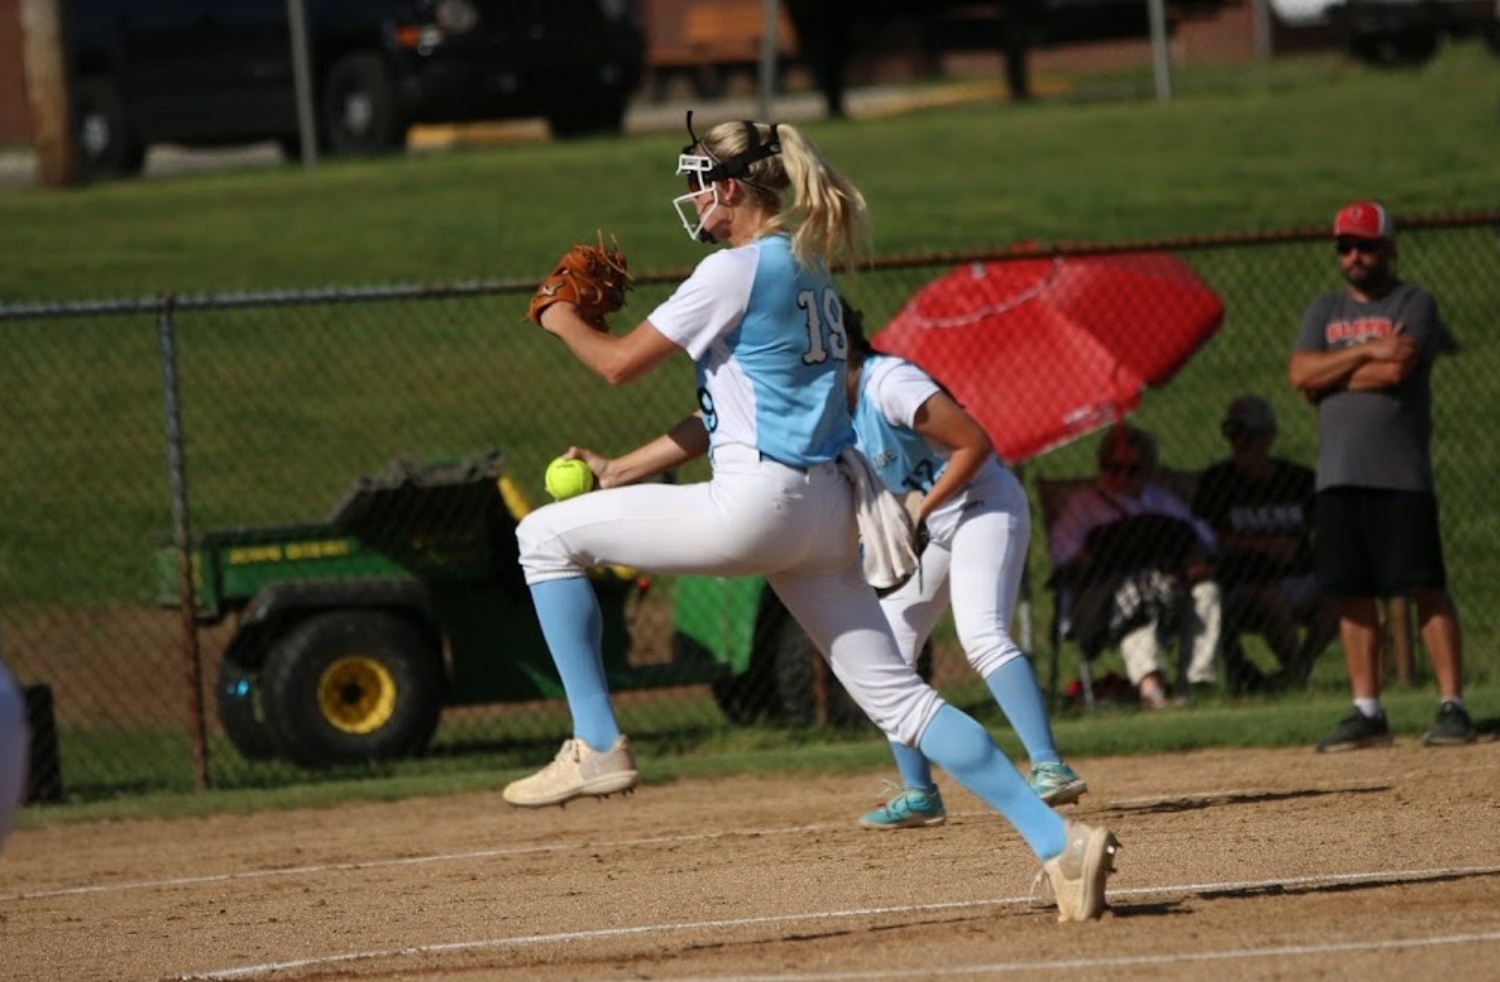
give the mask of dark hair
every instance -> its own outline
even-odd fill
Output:
[[[1139,459],[1144,473],[1155,468],[1157,461],[1157,446],[1154,436],[1146,430],[1122,422],[1111,428],[1097,447],[1097,462],[1101,468],[1107,463],[1112,455],[1120,448],[1134,450]]]
[[[873,353],[874,349],[865,333],[863,313],[860,309],[844,301],[843,306],[844,327],[847,335],[850,352],[858,352],[862,357]]]

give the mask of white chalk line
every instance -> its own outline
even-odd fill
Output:
[[[0,893],[0,903],[83,895],[93,895],[127,891],[161,889],[271,878],[320,875],[331,872],[352,872],[559,852],[582,848],[623,848],[642,845],[663,845],[739,837],[763,837],[846,830],[848,825],[824,823],[795,827],[767,828],[673,835],[621,840],[583,841],[569,845],[530,846],[431,854],[397,858],[196,875]],[[1102,809],[1147,807],[1191,801],[1208,801],[1295,793],[1260,788],[1189,792],[1110,801]],[[1313,789],[1327,793],[1380,790],[1378,786],[1350,784]],[[996,815],[988,810],[949,813],[949,818],[992,818]]]
[[[181,982],[217,982],[264,977],[280,972],[383,959],[420,957],[438,954],[605,940],[624,937],[930,913],[989,907],[1036,905],[1038,899],[1029,895],[987,900],[892,906],[562,932],[372,950],[256,964],[174,976]],[[705,979],[675,979],[671,982],[834,982],[865,979],[896,979],[908,977],[1168,964],[1259,957],[1293,957],[1349,951],[1372,951],[1393,948],[1500,942],[1500,931],[1391,941],[1332,942],[1318,945],[1228,949],[1216,952],[1188,952],[1157,955],[1030,962],[997,963],[942,969],[887,969],[845,972],[751,975]],[[1110,898],[1236,893],[1369,883],[1394,884],[1500,873],[1500,865],[1489,866],[1359,872],[1250,881],[1222,881],[1110,890]]]
[[[801,835],[813,832],[849,830],[846,824],[814,824],[806,826],[736,830],[619,840],[584,841],[570,845],[532,846],[431,854],[390,859],[304,865],[292,867],[72,886],[0,893],[0,903],[81,895],[105,894],[126,891],[169,888],[270,878],[319,875],[331,872],[350,872],[558,852],[582,848],[620,848],[643,845],[665,845],[737,837],[762,837],[782,835]],[[1209,800],[1275,794],[1265,789],[1232,789],[1111,801],[1106,807],[1138,807],[1192,800]],[[993,818],[996,814],[986,809],[967,812],[949,812],[949,818]],[[1331,793],[1371,790],[1366,784],[1317,789]]]
[[[670,982],[864,982],[868,980],[969,976],[1017,973],[1055,972],[1138,966],[1164,967],[1169,965],[1240,959],[1300,957],[1348,952],[1364,953],[1401,948],[1418,948],[1500,941],[1500,932],[1401,941],[1341,942],[1312,946],[1287,946],[1258,949],[1230,949],[1208,952],[1187,952],[1179,954],[1021,962],[1003,962],[941,968],[886,969],[819,973],[793,973],[674,978]]]

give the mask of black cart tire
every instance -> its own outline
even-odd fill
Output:
[[[391,72],[378,54],[366,52],[345,56],[332,67],[324,83],[321,104],[323,125],[329,150],[335,154],[366,155],[390,152],[405,147],[407,122]]]
[[[216,685],[216,706],[219,720],[229,741],[245,760],[255,761],[271,759],[276,756],[276,748],[263,714],[258,675],[228,658],[221,660]]]
[[[763,659],[753,657],[747,672],[712,681],[711,688],[716,703],[731,724],[746,726],[775,719],[777,715],[774,688]],[[688,656],[703,659],[710,657],[696,641],[678,632],[673,638],[674,657],[683,664]]]
[[[314,768],[402,757],[422,753],[435,732],[443,702],[441,654],[437,640],[412,621],[380,611],[338,611],[320,614],[298,624],[271,648],[262,675],[262,695],[267,723],[278,752],[303,767]]]
[[[132,123],[126,102],[117,83],[109,77],[94,76],[78,80],[72,94],[75,144],[80,174],[86,180],[97,180],[138,174],[142,169],[146,154]]]

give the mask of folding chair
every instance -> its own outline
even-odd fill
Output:
[[[1095,481],[1092,477],[1065,477],[1061,478],[1038,478],[1035,483],[1039,511],[1043,531],[1049,546],[1053,529],[1070,495],[1094,485]],[[1067,613],[1064,594],[1051,575],[1045,581],[1047,589],[1052,593],[1052,614],[1048,635],[1050,665],[1048,669],[1047,698],[1049,707],[1057,704],[1060,668],[1061,646],[1066,639]],[[1079,653],[1079,672],[1086,708],[1093,709],[1093,694],[1088,662],[1093,653]],[[1050,546],[1047,551],[1050,564]]]
[[[1044,534],[1049,541],[1056,523],[1070,497],[1077,492],[1093,487],[1096,482],[1094,477],[1064,477],[1060,478],[1037,478],[1036,483],[1037,502]],[[1053,595],[1053,612],[1048,632],[1050,665],[1048,671],[1047,697],[1049,705],[1055,705],[1057,700],[1062,644],[1074,640],[1070,635],[1069,613],[1065,593],[1050,575],[1047,584]],[[1186,503],[1191,503],[1201,472],[1159,467],[1151,474],[1150,481],[1175,493]],[[1078,671],[1085,709],[1092,710],[1095,704],[1090,664],[1101,652],[1097,650],[1086,650],[1079,645]]]

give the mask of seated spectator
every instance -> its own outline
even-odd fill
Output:
[[[1216,546],[1213,533],[1174,492],[1147,479],[1157,464],[1156,440],[1145,430],[1121,424],[1108,434],[1098,447],[1099,474],[1095,484],[1071,495],[1047,535],[1061,604],[1067,608],[1068,633],[1088,658],[1106,646],[1119,646],[1128,677],[1146,709],[1168,706],[1171,692],[1165,653],[1180,639],[1178,672],[1174,673],[1180,701],[1185,701],[1189,690],[1214,687],[1221,616],[1219,586],[1208,576]]]
[[[1192,508],[1215,531],[1219,549],[1215,576],[1224,595],[1223,658],[1227,684],[1234,691],[1265,691],[1289,684],[1304,685],[1317,657],[1338,632],[1336,608],[1324,601],[1314,572],[1311,530],[1316,477],[1310,468],[1270,455],[1277,432],[1276,418],[1268,401],[1249,394],[1231,401],[1220,429],[1230,445],[1230,457],[1207,468],[1199,481]],[[1280,667],[1268,678],[1246,658],[1239,636],[1246,631],[1263,634]]]

